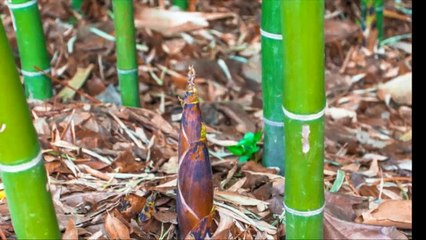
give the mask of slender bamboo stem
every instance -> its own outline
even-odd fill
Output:
[[[361,27],[362,31],[364,31],[366,27],[367,8],[367,0],[360,0],[360,4],[361,20]]]
[[[324,196],[323,177],[324,147],[324,116],[325,100],[324,67],[324,0],[282,0],[282,32],[285,40],[283,42],[284,70],[283,99],[285,143],[285,172],[286,180],[285,189],[286,221],[286,239],[323,239],[323,212]]]
[[[182,10],[188,10],[188,0],[173,0],[173,6],[175,6]]]
[[[374,4],[375,6],[376,24],[376,25],[378,32],[378,41],[380,45],[384,38],[384,13],[383,15],[384,7],[384,0],[375,0]]]
[[[284,142],[283,135],[284,137],[283,113],[281,108],[283,84],[282,42],[281,27],[281,1],[262,1],[262,7],[261,30],[262,77],[263,108],[264,128],[264,137],[263,164],[268,167],[278,167],[280,170],[280,174],[284,174],[284,151],[283,146]]]
[[[1,175],[5,189],[15,233],[19,239],[60,239],[61,235],[59,229],[50,192],[37,135],[32,123],[30,114],[11,50],[2,23],[0,23],[0,52],[2,56],[2,62],[0,65],[0,87],[8,90],[0,94],[0,167]]]
[[[138,77],[136,47],[133,1],[131,0],[114,0],[112,1],[114,16],[114,24],[116,39],[117,67],[119,86],[121,93],[121,97],[123,105],[131,107],[140,107],[139,84]]]
[[[82,3],[83,5],[84,0],[71,0],[71,8],[76,11],[79,12],[81,11]]]
[[[26,93],[27,97],[31,99],[46,99],[52,97],[52,84],[50,78],[44,74],[36,70],[38,68],[46,71],[50,71],[50,62],[45,44],[45,39],[37,3],[36,1],[26,0],[11,0],[8,4],[14,19],[14,26],[16,33],[19,52]]]

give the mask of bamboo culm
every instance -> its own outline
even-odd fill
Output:
[[[281,108],[282,104],[283,78],[282,46],[281,23],[281,1],[262,1],[262,7],[261,30],[261,39],[262,83],[263,105],[264,133],[264,147],[262,160],[264,165],[268,167],[276,167],[280,169],[279,173],[284,175],[284,150],[283,146],[284,142],[283,138],[284,134],[283,113]]]
[[[285,187],[286,239],[323,239],[323,217],[324,195],[323,173],[324,151],[324,116],[325,102],[324,65],[324,0],[307,1],[303,0],[282,0],[282,33],[285,38],[283,42],[283,77],[284,81],[283,88],[284,133],[285,160],[285,172],[286,182]]]
[[[116,40],[117,70],[122,103],[124,106],[135,107],[140,107],[138,72],[136,46],[133,0],[113,0],[112,3],[113,6],[114,24]]]
[[[49,73],[50,69],[50,59],[49,59],[45,43],[45,38],[38,8],[37,1],[25,0],[11,0],[8,4],[10,10],[13,17],[14,28],[15,28],[21,64],[21,72],[24,77],[24,83],[27,97],[31,99],[38,99],[43,100],[53,96],[51,79],[44,73]]]
[[[361,27],[362,31],[364,31],[366,27],[367,8],[367,0],[360,0],[360,5],[361,21]]]
[[[374,6],[375,10],[376,20],[376,25],[378,33],[378,41],[380,45],[384,38],[384,12],[383,14],[384,8],[384,0],[375,0]]]
[[[8,90],[0,94],[0,166],[1,176],[5,189],[8,205],[10,212],[15,233],[18,239],[60,239],[61,236],[47,180],[47,176],[36,132],[33,126],[29,109],[25,98],[25,94],[21,84],[12,53],[3,25],[0,20],[0,52],[2,55],[2,64],[0,64],[0,87]]]

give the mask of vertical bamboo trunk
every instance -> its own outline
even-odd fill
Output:
[[[173,6],[175,6],[182,10],[188,10],[188,0],[173,0],[172,3],[173,1]]]
[[[196,73],[191,68],[190,78],[191,80],[183,101],[183,109],[179,139],[179,145],[178,152],[179,160],[176,203],[179,232],[179,239],[183,239],[187,237],[189,233],[192,233],[196,239],[204,239],[210,228],[212,208],[213,206],[213,191],[212,172],[206,140],[205,132],[205,128],[201,120],[201,115],[196,88],[193,82]]]
[[[133,0],[112,0],[114,16],[114,24],[116,39],[117,69],[122,102],[124,106],[135,107],[140,107],[139,85],[138,76],[135,32],[134,17]]]
[[[50,62],[45,44],[45,39],[37,3],[37,1],[27,0],[8,0],[8,5],[14,20],[14,27],[16,32],[21,64],[21,72],[24,77],[25,88],[27,97],[31,99],[46,99],[52,97],[52,86],[51,79],[39,71],[42,70],[47,73],[50,71]]]
[[[261,29],[262,79],[263,107],[264,131],[264,139],[263,162],[266,167],[278,167],[280,170],[280,174],[284,174],[284,150],[283,146],[284,142],[283,135],[284,137],[283,113],[281,108],[283,84],[282,42],[281,27],[281,1],[262,1],[262,8]]]
[[[367,0],[360,0],[360,4],[361,20],[361,27],[362,31],[364,31],[366,27],[367,8]]]
[[[2,23],[0,23],[0,52],[2,56],[2,62],[0,65],[0,87],[8,90],[0,94],[0,168],[2,180],[5,188],[8,206],[10,210],[13,226],[18,239],[60,239],[61,235],[59,229],[47,181],[47,177],[40,148],[35,130],[32,124],[30,115],[24,93],[14,61],[13,55],[6,36]]]
[[[325,88],[324,79],[324,0],[309,1],[305,0],[282,0],[282,33],[285,38],[283,42],[284,64],[283,104],[285,132],[285,157],[286,161],[285,170],[286,181],[285,188],[286,231],[287,239],[323,239],[323,219],[324,197],[323,179],[324,135]]]
[[[83,5],[83,0],[71,0],[71,8],[76,11],[79,12],[81,11],[82,3]]]
[[[375,0],[375,7],[376,21],[376,25],[378,32],[378,40],[379,44],[383,41],[384,35],[384,22],[383,24],[384,18],[383,12],[384,10],[384,0]]]

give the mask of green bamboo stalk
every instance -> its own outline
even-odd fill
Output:
[[[24,77],[24,83],[27,97],[31,99],[37,99],[44,100],[53,96],[51,79],[39,70],[50,71],[50,62],[46,48],[45,39],[37,3],[37,1],[27,0],[11,0],[8,4],[14,19],[14,27],[16,32],[22,70],[22,73]]]
[[[364,2],[365,13],[364,20],[364,25],[365,27],[363,32],[369,34],[370,29],[371,30],[375,15],[374,12],[374,1],[376,0],[363,0]],[[365,31],[369,30],[368,31],[368,32]]]
[[[374,4],[375,6],[376,24],[376,25],[378,32],[378,40],[379,44],[381,44],[384,38],[384,13],[383,15],[384,7],[384,0],[375,0]]]
[[[84,0],[71,0],[71,8],[76,11],[79,12],[81,11],[82,3],[83,5]]]
[[[361,20],[361,27],[362,31],[364,31],[366,27],[367,8],[367,0],[361,0],[360,3]]]
[[[285,160],[285,173],[286,179],[285,190],[286,222],[286,239],[323,239],[323,217],[324,195],[323,179],[324,145],[324,111],[326,99],[325,95],[324,72],[324,0],[282,0],[282,32],[285,39],[283,43],[283,82],[283,90],[284,130],[285,135],[284,144]]]
[[[188,0],[173,0],[173,6],[175,6],[182,10],[188,10]]]
[[[31,117],[10,47],[6,35],[3,25],[0,20],[0,51],[2,59],[2,64],[0,64],[0,87],[7,90],[0,94],[0,165],[1,177],[5,188],[8,206],[10,210],[13,226],[18,239],[60,239],[61,237],[49,188],[47,181],[47,177],[36,132],[32,124]]]
[[[280,174],[284,174],[284,157],[283,146],[284,142],[283,113],[281,108],[282,96],[283,73],[282,52],[281,17],[281,1],[263,1],[262,4],[261,31],[262,77],[263,108],[264,128],[264,139],[263,164],[268,167],[278,167],[280,170]]]
[[[137,66],[136,43],[135,32],[134,17],[133,0],[114,0],[112,1],[114,17],[114,24],[116,39],[117,67],[119,86],[121,93],[121,97],[123,105],[131,107],[140,107],[139,84]]]

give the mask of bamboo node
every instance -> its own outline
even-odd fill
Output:
[[[265,117],[263,117],[263,120],[264,124],[275,127],[284,127],[284,124],[281,120],[280,122],[271,120]]]
[[[319,119],[323,117],[325,113],[327,106],[327,104],[325,104],[324,108],[320,111],[316,113],[310,114],[299,114],[291,112],[288,110],[282,105],[282,109],[285,116],[290,119],[294,120],[303,121],[311,121]]]
[[[13,3],[9,0],[7,0],[7,2],[6,3],[9,8],[9,9],[13,10],[16,9],[20,9],[30,7],[36,4],[37,4],[37,0],[32,0],[27,2],[21,3]]]
[[[117,67],[117,73],[121,75],[131,74],[136,73],[138,72],[138,68],[130,69],[121,69]]]
[[[293,215],[305,217],[310,217],[315,216],[321,214],[324,210],[325,206],[325,202],[320,208],[313,210],[303,211],[294,209],[289,207],[285,204],[284,203],[285,212]]]
[[[276,40],[283,40],[283,38],[282,34],[272,33],[269,32],[262,29],[260,29],[261,36],[271,39]]]
[[[0,171],[2,172],[6,172],[11,173],[22,172],[31,169],[35,167],[39,164],[43,162],[42,152],[40,151],[37,156],[30,160],[30,161],[18,164],[19,165],[8,165],[0,164]]]
[[[51,72],[51,68],[48,68],[43,70],[39,70],[39,68],[36,69],[38,70],[34,72],[32,71],[28,71],[21,69],[21,71],[20,71],[23,76],[28,77],[33,77],[44,76],[50,73]]]

